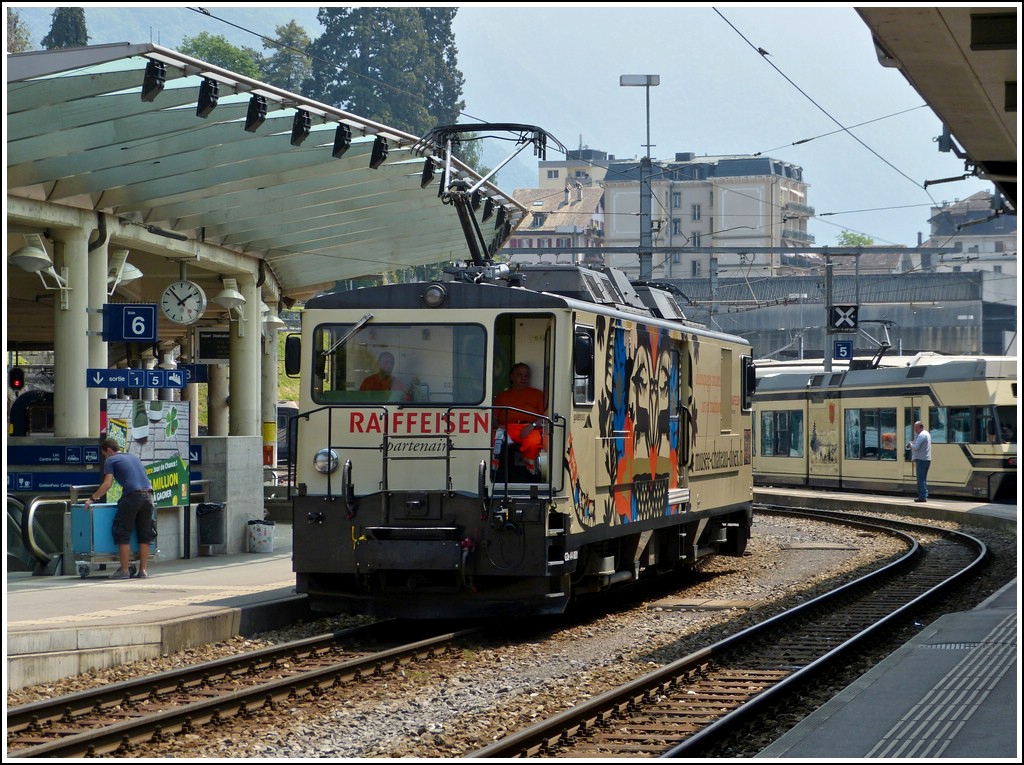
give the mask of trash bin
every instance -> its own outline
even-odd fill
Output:
[[[223,512],[224,508],[224,503],[202,503],[197,505],[196,512],[198,523],[198,545],[203,546],[224,544],[225,540]]]
[[[275,522],[271,520],[249,520],[247,525],[248,527],[248,546],[249,552],[258,552],[262,553],[273,552],[274,534],[274,530]]]

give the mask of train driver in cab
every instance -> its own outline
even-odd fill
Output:
[[[393,375],[395,363],[394,355],[387,350],[379,354],[377,361],[378,371],[364,378],[360,385],[360,391],[393,391],[401,393],[402,400],[411,400],[411,393],[408,387],[400,380]]]
[[[507,438],[518,445],[527,468],[532,473],[537,473],[537,459],[543,447],[543,422],[540,418],[545,412],[544,395],[542,391],[530,385],[531,377],[530,367],[526,363],[518,362],[510,369],[510,387],[495,396],[496,418],[498,426],[495,436],[495,450],[499,453],[503,439]]]

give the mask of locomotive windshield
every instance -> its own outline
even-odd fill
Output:
[[[322,324],[315,329],[313,339],[314,369],[312,397],[315,402],[323,404],[409,402],[446,405],[478,405],[484,400],[485,382],[490,372],[486,364],[486,332],[480,324],[381,323],[370,322],[360,326],[349,324]]]

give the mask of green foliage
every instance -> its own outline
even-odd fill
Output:
[[[49,50],[87,46],[89,39],[86,28],[84,7],[58,7],[53,11],[51,27],[48,33],[41,42],[42,48]]]
[[[262,67],[262,78],[266,83],[300,94],[302,85],[310,76],[312,69],[312,63],[307,51],[312,41],[304,29],[293,20],[287,24],[278,26],[275,31],[275,41],[264,41],[264,49],[274,51],[271,55],[264,57]]]
[[[874,245],[874,240],[869,236],[853,232],[848,230],[844,230],[837,235],[837,245],[847,247],[861,247]]]
[[[310,97],[415,135],[424,135],[435,126],[455,123],[465,104],[461,97],[464,80],[457,66],[457,52],[451,27],[457,8],[377,7],[323,7],[317,15],[325,30],[310,47],[312,74],[303,91]]]
[[[22,53],[28,51],[31,45],[30,41],[28,28],[17,12],[7,7],[7,53]]]
[[[180,52],[253,79],[260,79],[262,58],[258,51],[248,48],[239,48],[233,45],[223,35],[211,35],[204,31],[193,37],[185,37],[179,47]]]

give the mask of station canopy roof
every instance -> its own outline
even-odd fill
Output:
[[[9,253],[23,243],[15,234],[37,230],[23,212],[35,203],[106,213],[122,225],[137,227],[154,242],[222,250],[252,273],[271,278],[281,297],[303,300],[333,282],[411,266],[468,259],[466,239],[457,210],[440,195],[441,157],[418,137],[242,76],[156,45],[121,43],[7,56],[6,128]],[[489,182],[482,183],[478,194],[493,209],[503,208],[505,225],[480,224],[485,236],[495,236],[495,252],[523,218],[524,208]],[[178,277],[180,260],[168,249],[161,263],[139,263],[144,245],[135,242],[130,260],[149,276],[158,273],[163,285]],[[189,277],[221,278],[229,269],[214,256],[191,260]],[[475,184],[481,176],[456,160],[451,175]],[[424,169],[430,155],[438,169],[433,176]],[[384,144],[387,157],[374,169]],[[259,114],[259,101],[265,101],[265,117]]]

